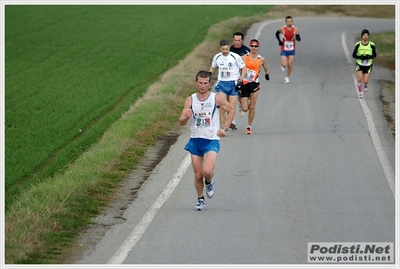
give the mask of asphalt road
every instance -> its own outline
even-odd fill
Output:
[[[395,31],[395,20],[355,18],[294,18],[294,25],[299,27],[302,40],[298,45],[290,84],[283,84],[284,75],[280,69],[279,46],[274,34],[284,20],[256,23],[248,30],[245,43],[255,36],[260,40],[259,53],[267,58],[271,81],[262,80],[252,136],[245,136],[247,114],[242,118],[237,114],[238,131],[229,131],[227,137],[221,139],[221,148],[215,172],[215,197],[206,200],[206,209],[201,212],[195,212],[196,195],[193,183],[193,172],[186,152],[183,148],[189,137],[188,128],[138,191],[138,196],[125,212],[126,222],[111,227],[101,241],[77,263],[86,264],[307,264],[307,246],[309,242],[395,242],[395,200],[394,189],[395,145],[382,113],[382,106],[379,100],[380,89],[377,80],[394,74],[383,68],[374,67],[365,100],[359,100],[356,92],[353,61],[350,55],[362,29],[369,28],[372,42],[374,32]]]

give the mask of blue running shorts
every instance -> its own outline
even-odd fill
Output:
[[[228,96],[236,96],[238,95],[238,91],[236,89],[236,82],[234,81],[218,81],[216,85],[215,86],[215,91],[218,92],[216,93],[221,92]]]
[[[281,51],[281,54],[279,55],[283,56],[287,56],[285,57],[291,56],[295,56],[295,50],[291,50],[293,51]]]
[[[196,155],[202,157],[208,152],[210,151],[214,151],[218,153],[220,149],[220,144],[219,140],[213,140],[201,138],[190,138],[184,149],[190,152],[191,154]]]

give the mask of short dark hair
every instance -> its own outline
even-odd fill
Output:
[[[241,32],[235,32],[232,37],[234,38],[234,36],[241,36],[242,39],[244,39],[244,34]]]
[[[366,33],[367,33],[369,37],[369,34],[370,36],[369,31],[368,29],[363,29],[361,33],[361,37]]]
[[[197,82],[199,77],[204,78],[209,78],[209,81],[211,81],[211,75],[209,71],[201,70],[196,74],[196,80]]]
[[[285,21],[288,19],[293,19],[292,16],[287,16],[285,19]]]
[[[220,47],[227,45],[229,46],[230,44],[228,40],[224,39],[223,38],[220,42]]]

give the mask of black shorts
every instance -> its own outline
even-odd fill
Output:
[[[250,94],[256,92],[260,89],[260,83],[258,82],[250,82],[252,83],[248,83],[244,85],[243,85],[239,91],[239,96],[242,97],[250,97]]]
[[[362,71],[364,75],[365,74],[370,74],[372,70],[372,64],[369,66],[364,66],[357,64],[356,65],[356,71]]]

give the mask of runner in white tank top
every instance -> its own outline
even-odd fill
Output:
[[[219,138],[225,136],[234,116],[234,107],[221,95],[210,92],[211,75],[208,71],[202,70],[197,73],[196,77],[197,93],[187,97],[179,121],[181,126],[186,125],[189,120],[191,120],[191,135],[189,141],[185,147],[186,150],[190,152],[191,156],[192,165],[194,173],[194,183],[198,197],[195,209],[200,211],[204,209],[205,204],[204,191],[204,185],[206,185],[206,193],[208,198],[212,198],[214,194],[214,184],[212,180],[217,157],[220,147],[220,143]],[[225,123],[220,127],[219,108],[228,112],[228,116]]]

